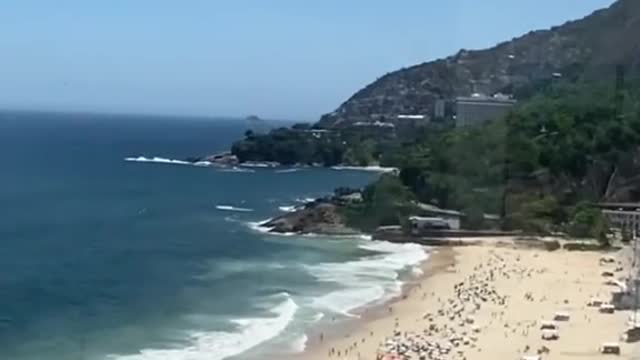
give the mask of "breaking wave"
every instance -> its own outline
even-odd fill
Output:
[[[295,199],[296,202],[303,203],[303,204],[312,203],[316,201],[316,200],[317,199],[308,197],[306,198],[299,198]]]
[[[292,173],[301,171],[303,169],[296,168],[292,168],[290,169],[286,169],[276,170],[275,173],[281,173],[279,174],[288,173]]]
[[[236,167],[233,167],[229,168],[224,168],[218,171],[223,172],[242,173],[255,173],[255,170],[247,168]]]
[[[143,156],[137,157],[129,157],[125,158],[125,161],[132,162],[155,163],[165,164],[180,165],[194,165],[194,163],[189,162],[180,160],[170,159],[165,158],[157,157],[148,158]]]
[[[216,208],[217,210],[224,211],[244,212],[251,212],[254,210],[253,209],[237,207],[232,206],[228,205],[217,205]]]
[[[237,327],[236,332],[195,332],[190,335],[188,345],[182,348],[166,349],[142,349],[137,354],[125,355],[109,355],[107,359],[114,360],[220,360],[240,354],[281,334],[293,320],[298,309],[298,305],[292,300],[289,294],[283,293],[285,300],[269,310],[269,313],[276,316],[269,317],[236,319],[229,321]]]
[[[398,171],[398,169],[393,167],[370,166],[366,166],[362,167],[358,166],[334,166],[330,169],[336,170],[340,170],[361,171],[365,171],[385,173],[389,173]]]
[[[262,233],[268,233],[273,229],[263,225],[265,224],[272,220],[273,219],[266,219],[268,220],[264,220],[255,222],[247,222],[245,223],[251,230]]]
[[[313,306],[319,309],[325,309],[335,313],[354,317],[353,311],[367,305],[388,300],[401,294],[403,283],[398,279],[401,271],[414,267],[429,257],[423,246],[412,244],[395,244],[384,242],[370,242],[359,245],[361,249],[372,251],[378,254],[365,257],[359,260],[342,263],[323,263],[315,265],[306,266],[307,271],[319,281],[337,284],[342,288],[314,299]]]
[[[308,339],[307,335],[303,334],[295,339],[291,344],[290,346],[291,352],[296,353],[302,353],[306,348],[306,346]]]

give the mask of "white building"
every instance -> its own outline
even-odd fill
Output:
[[[448,230],[452,229],[448,221],[442,218],[438,217],[425,217],[413,216],[409,218],[409,222],[411,225],[411,233],[415,235],[420,235],[423,231],[434,230]]]
[[[397,116],[397,119],[402,120],[425,120],[427,116],[423,115],[404,115],[402,114]]]
[[[598,205],[602,210],[603,214],[606,216],[609,223],[612,228],[622,231],[627,231],[634,237],[640,233],[640,203],[602,203]]]
[[[442,209],[436,206],[429,204],[419,203],[414,204],[420,209],[422,213],[431,218],[435,218],[440,219],[444,221],[448,224],[449,228],[453,230],[459,230],[461,227],[461,220],[464,216],[464,214],[458,211],[445,209]]]
[[[491,97],[479,94],[474,94],[470,97],[458,97],[456,100],[456,126],[458,127],[479,124],[490,120],[497,119],[506,115],[517,102],[506,95],[502,94],[497,94]]]

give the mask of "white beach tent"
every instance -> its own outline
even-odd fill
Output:
[[[558,340],[559,338],[559,334],[557,330],[543,330],[541,336],[542,340]]]
[[[615,306],[610,304],[603,304],[599,307],[599,311],[602,313],[604,313],[611,314],[615,312]]]
[[[558,328],[556,322],[554,321],[544,320],[546,321],[542,321],[541,324],[540,329],[543,330],[557,330]]]
[[[604,354],[620,354],[620,345],[617,343],[613,342],[609,342],[607,343],[603,343],[600,348],[600,352]]]
[[[555,313],[554,318],[555,321],[569,321],[570,319],[570,313],[565,311],[559,311]]]
[[[521,357],[521,360],[542,360],[542,357],[539,355],[525,355]]]

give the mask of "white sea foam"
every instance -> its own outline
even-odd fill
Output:
[[[295,339],[296,340],[292,341],[290,346],[291,352],[296,353],[302,353],[306,348],[306,346],[308,339],[307,335],[303,334]]]
[[[295,199],[296,202],[303,203],[303,204],[315,202],[317,200],[314,198],[306,197],[308,198],[299,198]]]
[[[318,322],[319,321],[324,318],[325,314],[321,312],[313,316],[312,321],[314,323]]]
[[[418,266],[414,266],[411,271],[412,275],[415,277],[419,277],[423,275],[424,275],[424,271]]]
[[[275,162],[244,162],[239,165],[245,167],[262,168],[272,168],[278,166],[279,166],[279,164]]]
[[[319,308],[324,308],[329,310],[334,313],[350,317],[358,317],[358,316],[350,312],[372,302],[379,300],[385,296],[385,288],[380,285],[369,285],[350,288],[331,292],[314,300],[312,306]]]
[[[414,266],[427,259],[428,255],[423,247],[415,244],[395,244],[383,242],[369,242],[361,243],[360,248],[376,252],[381,254],[371,255],[359,260],[342,263],[323,263],[306,267],[309,273],[322,282],[338,283],[342,288],[317,298],[313,302],[314,307],[353,317],[352,311],[369,304],[386,300],[401,294],[402,282],[398,280],[399,272]]]
[[[300,236],[300,234],[294,232],[286,233],[282,233],[270,232],[274,228],[265,226],[263,225],[267,223],[273,219],[268,219],[263,221],[253,222],[246,222],[245,224],[252,230],[264,234],[268,234],[272,236],[289,237],[296,236]]]
[[[254,231],[262,233],[269,233],[272,229],[272,228],[264,226],[264,224],[265,224],[272,220],[273,219],[266,219],[268,220],[264,220],[255,222],[248,222],[246,223],[248,227]]]
[[[219,280],[231,275],[245,273],[261,273],[281,270],[286,268],[288,264],[282,262],[266,261],[255,260],[251,261],[228,259],[224,260],[216,259],[216,261],[211,263],[208,270],[201,275],[195,277],[200,280]]]
[[[233,167],[229,168],[224,168],[218,171],[224,172],[241,173],[255,173],[255,170],[246,168],[236,167]]]
[[[166,349],[142,349],[137,354],[127,355],[109,355],[107,359],[120,360],[220,360],[243,353],[252,348],[281,334],[293,320],[299,306],[286,293],[286,299],[281,303],[270,310],[274,317],[238,319],[231,321],[239,328],[234,332],[199,332],[191,334],[189,341],[189,345],[182,348]]]
[[[365,171],[385,173],[395,172],[399,169],[392,167],[370,166],[366,166],[362,167],[358,166],[334,166],[330,169],[336,170],[340,170],[361,171]]]
[[[129,157],[125,158],[125,161],[132,162],[156,163],[166,164],[179,165],[192,165],[194,164],[186,161],[156,157],[149,158],[142,156],[138,156],[140,157]]]
[[[199,167],[219,167],[218,171],[223,172],[251,173],[255,173],[255,170],[249,168],[237,167],[236,166],[227,168],[228,167],[221,167],[209,161],[204,161],[190,162],[181,160],[171,159],[159,157],[149,157],[140,156],[136,157],[126,157],[124,160],[128,162],[156,163],[159,164],[182,165],[194,166]]]
[[[298,208],[295,206],[281,206],[277,208],[283,212],[295,212]]]
[[[229,205],[217,205],[216,208],[217,209],[221,211],[226,211],[245,212],[251,212],[254,210],[252,209],[244,208],[231,206]]]
[[[306,238],[321,238],[328,241],[335,240],[335,241],[344,240],[358,240],[369,241],[372,239],[372,235],[362,234],[354,234],[334,235],[311,233],[305,233],[303,234],[297,234],[300,236]]]
[[[208,161],[199,161],[192,164],[195,166],[204,167],[208,167],[213,165],[214,164]]]
[[[296,168],[292,168],[290,169],[286,169],[276,170],[275,173],[281,173],[279,174],[288,173],[292,173],[297,172],[302,170],[303,169]]]

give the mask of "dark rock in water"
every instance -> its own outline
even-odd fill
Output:
[[[229,152],[224,152],[222,153],[214,154],[206,157],[202,160],[210,162],[217,165],[234,166],[239,164],[238,158],[234,155]]]
[[[191,163],[196,163],[202,161],[202,158],[198,157],[187,157],[187,158],[183,160]]]
[[[332,203],[320,200],[309,204],[302,209],[276,218],[262,225],[271,229],[271,232],[280,233],[308,233],[337,235],[351,235],[359,232],[346,226],[343,217],[339,212],[339,207]]]

